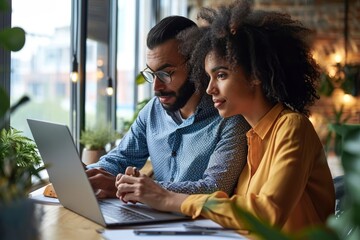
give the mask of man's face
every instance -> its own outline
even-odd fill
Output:
[[[155,94],[159,99],[164,108],[169,111],[177,111],[185,105],[194,92],[195,90],[194,84],[188,80],[188,74],[184,57],[178,52],[178,43],[175,39],[171,39],[162,44],[159,45],[152,49],[148,49],[147,56],[147,70],[154,72],[161,71],[166,72],[171,75],[171,83],[163,83],[158,77],[155,77],[153,84]]]

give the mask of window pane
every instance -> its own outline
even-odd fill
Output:
[[[125,119],[128,120],[132,117],[134,106],[134,96],[135,74],[135,46],[136,42],[135,37],[136,32],[135,21],[136,17],[135,12],[135,5],[136,1],[118,1],[118,23],[117,62],[117,103],[116,114],[117,126],[121,127]]]
[[[109,52],[108,44],[109,42],[110,11],[109,6],[109,0],[88,0],[88,22],[87,29],[86,52],[86,59],[85,108],[85,128],[90,128],[97,124],[104,124],[107,120],[107,101],[108,97],[106,93],[107,81],[109,74],[108,64]]]
[[[70,79],[69,81],[70,61],[70,33],[71,11],[71,0],[33,0],[29,1],[19,0],[12,0],[12,25],[22,27],[26,32],[26,40],[24,48],[18,52],[11,53],[11,104],[13,104],[24,95],[30,96],[30,102],[24,105],[11,115],[11,126],[23,131],[26,136],[32,137],[26,121],[27,118],[33,118],[64,123],[69,124]]]

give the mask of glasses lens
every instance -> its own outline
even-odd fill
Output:
[[[141,73],[147,82],[152,83],[153,83],[154,79],[154,74],[152,72],[146,71],[142,71]]]
[[[160,71],[153,73],[158,77],[161,82],[162,80],[162,82],[167,84],[171,82],[171,77],[169,73],[163,71]]]

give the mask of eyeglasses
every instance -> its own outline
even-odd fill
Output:
[[[186,62],[185,60],[184,62],[180,64],[181,65],[175,67],[176,69],[172,71],[168,72],[164,71],[159,71],[153,72],[147,67],[143,70],[140,72],[147,82],[152,83],[155,81],[155,77],[156,77],[162,82],[165,84],[167,84],[171,83],[172,79],[172,77],[171,77],[178,67],[179,67],[185,64]],[[147,70],[148,69],[150,70]]]
[[[144,70],[140,72],[147,82],[152,83],[154,82],[156,76],[162,83],[169,84],[172,80],[171,76],[174,72],[175,71],[170,72],[160,71],[153,72],[149,70],[145,70],[149,68],[145,68]]]

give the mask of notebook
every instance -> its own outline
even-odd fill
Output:
[[[126,204],[118,199],[108,199],[98,200],[91,186],[84,169],[76,147],[68,127],[65,125],[32,119],[27,119],[27,121],[40,154],[43,161],[47,166],[49,178],[56,192],[60,203],[66,208],[105,227],[127,226],[131,225],[157,223],[190,219],[189,217],[180,214],[163,212],[152,209],[144,204],[139,203],[135,204]]]

